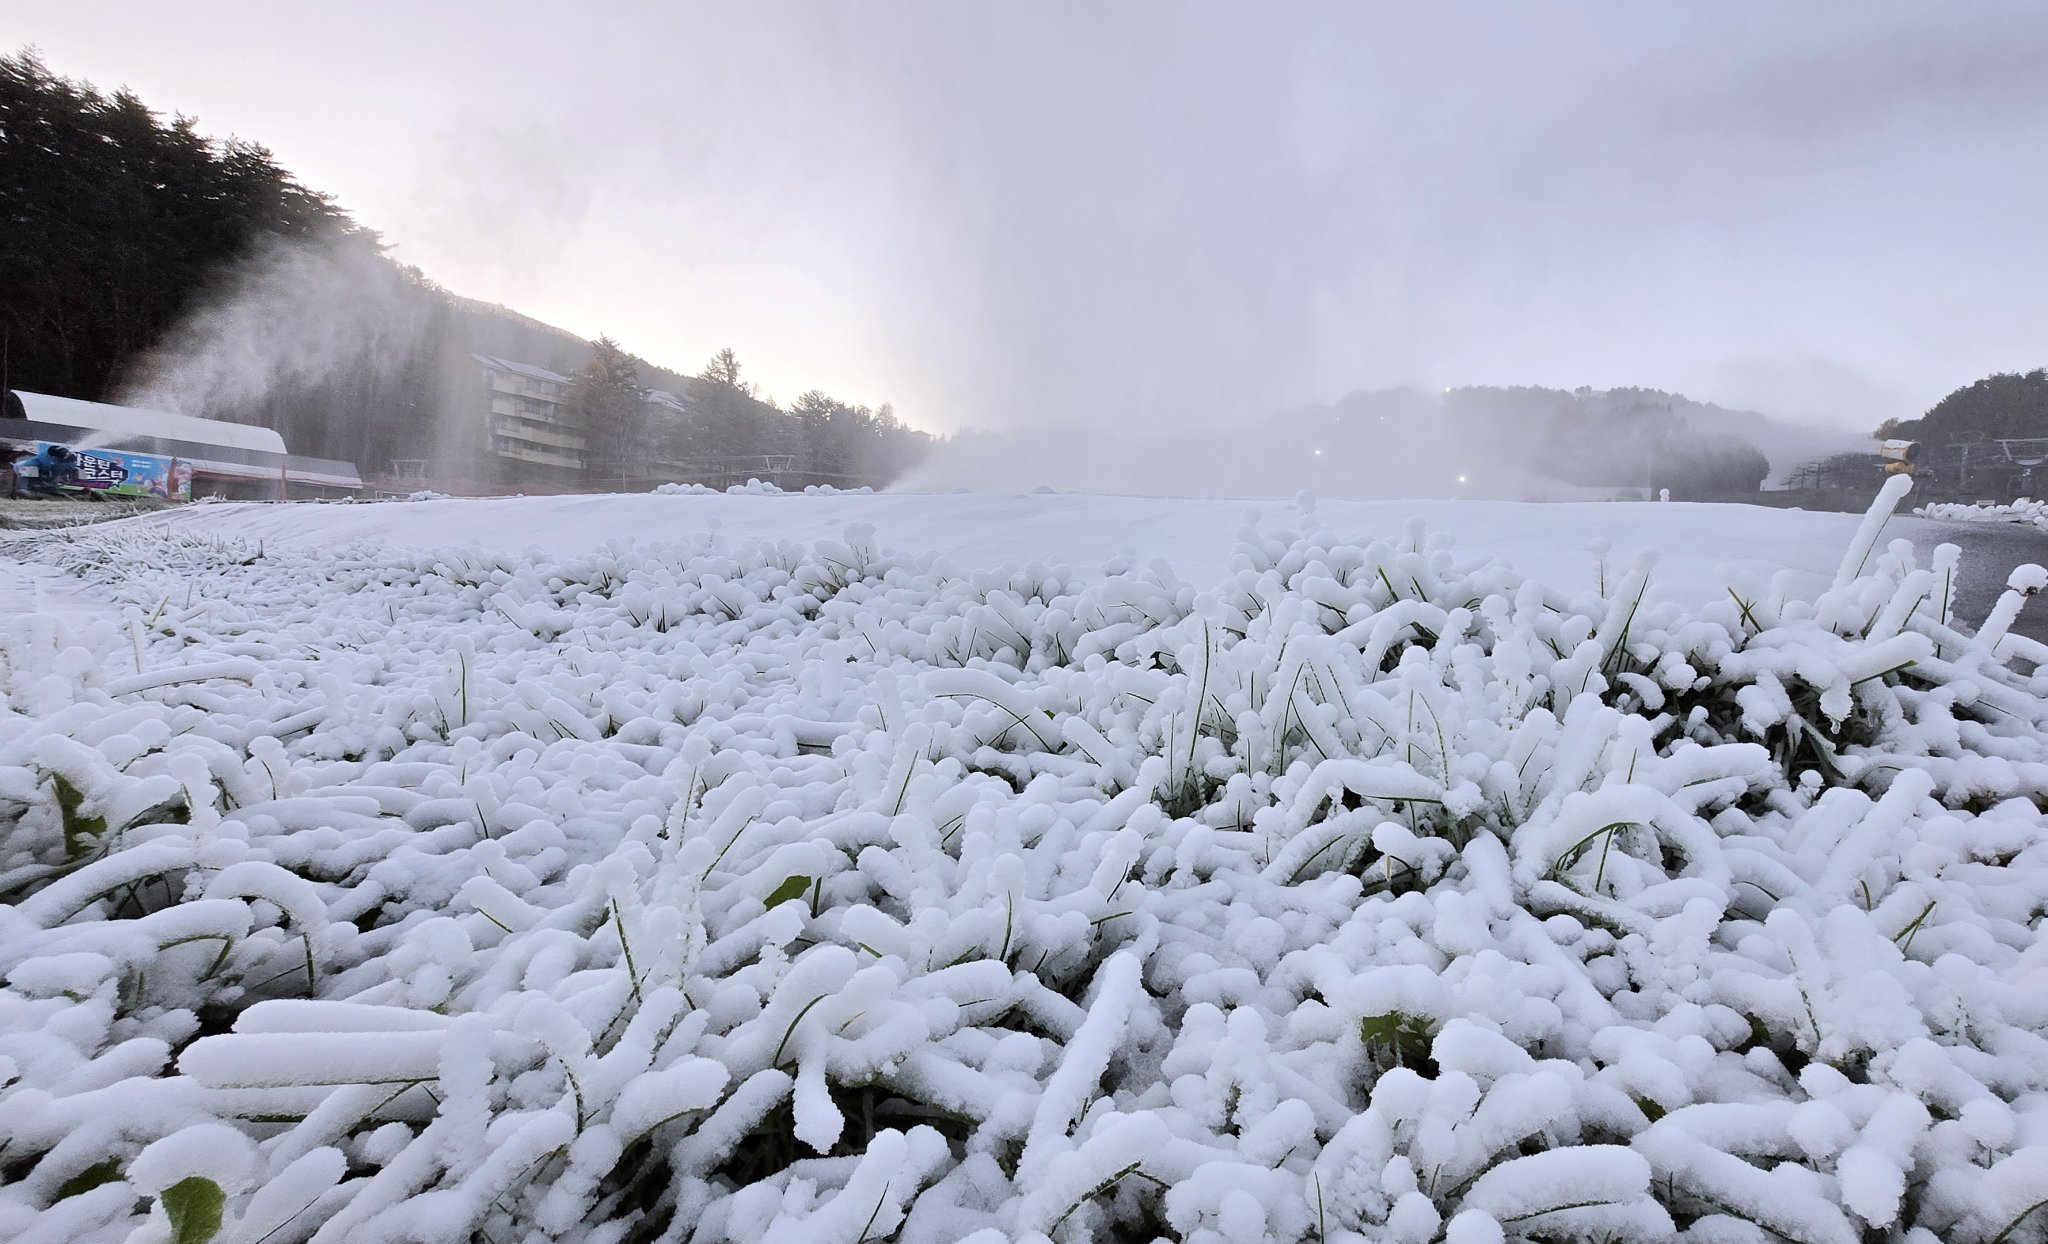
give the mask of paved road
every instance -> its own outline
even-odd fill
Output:
[[[1962,549],[1961,576],[1955,610],[1956,616],[1973,627],[1979,623],[2005,588],[2007,576],[2014,567],[2028,563],[2048,565],[2048,534],[2026,524],[1950,521],[1903,517],[1889,523],[1879,541],[1902,536],[1913,540],[1924,559],[1938,543],[1954,543]],[[2012,631],[2048,643],[2048,594],[2028,601]]]

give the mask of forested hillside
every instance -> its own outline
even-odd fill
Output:
[[[56,74],[31,50],[0,60],[0,386],[95,400],[121,401],[276,427],[297,452],[352,460],[371,475],[398,459],[427,459],[446,475],[466,475],[479,445],[477,352],[502,356],[573,375],[593,364],[592,342],[506,309],[456,296],[387,254],[381,238],[325,195],[304,186],[253,141],[208,138],[190,116],[163,117],[126,89],[108,93]],[[591,428],[593,441],[683,464],[771,453],[791,456],[795,471],[854,483],[885,483],[926,451],[931,439],[878,410],[813,391],[785,412],[739,380],[735,359],[723,384],[715,361],[701,380],[633,358],[633,384],[675,393],[684,405],[660,430],[634,424]],[[710,353],[706,347],[677,345],[683,358]]]
[[[238,139],[212,140],[200,134],[192,117],[163,120],[125,89],[109,95],[52,74],[32,52],[0,58],[0,280],[0,331],[6,342],[9,386],[90,398],[106,397],[125,367],[204,300],[234,264],[262,240],[343,245],[374,251],[377,239],[354,224],[331,200],[298,184],[262,147]]]
[[[1997,373],[1952,391],[1919,419],[1889,422],[1877,431],[1880,436],[1923,440],[1943,443],[1963,439],[1984,439],[2048,437],[2048,370],[2037,368],[2027,373]]]

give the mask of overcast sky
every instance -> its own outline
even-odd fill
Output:
[[[2020,3],[1362,5],[1213,3],[354,3],[347,5],[0,0],[6,41],[39,45],[52,69],[198,117],[207,132],[259,140],[441,283],[692,371],[724,344],[781,400],[815,385],[936,429],[1079,421],[1142,427],[1248,418],[1361,388],[1489,383],[1642,385],[1847,427],[1910,414],[1983,373],[2048,365],[2048,4]]]

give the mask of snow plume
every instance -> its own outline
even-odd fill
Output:
[[[352,235],[328,243],[269,243],[261,246],[151,352],[120,396],[124,404],[207,417],[251,422],[273,396],[354,373],[378,382],[390,379],[427,327],[429,306],[419,282],[380,254],[365,237]]]
[[[1463,498],[1532,501],[1650,498],[1663,486],[1685,500],[1753,488],[1766,467],[1785,471],[1798,462],[1784,434],[1828,437],[1744,411],[1732,411],[1657,391],[1475,387],[1425,393],[1407,388],[1349,394],[1332,404],[1303,407],[1259,421],[1189,429],[1075,427],[961,434],[900,483],[902,490],[1053,490],[1147,495],[1271,497],[1308,489],[1320,496],[1367,499]]]
[[[1073,426],[958,435],[945,443],[895,486],[901,491],[1024,491],[1029,489],[1154,496],[1273,497],[1308,489],[1320,496],[1371,499],[1467,497],[1512,500],[1561,500],[1591,495],[1542,477],[1526,457],[1502,445],[1457,437],[1425,396],[1411,394],[1416,408],[1396,419],[1368,415],[1362,422],[1325,411],[1280,417],[1260,424],[1117,432]]]

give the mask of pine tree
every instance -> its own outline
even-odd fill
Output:
[[[699,379],[751,396],[754,392],[754,385],[741,380],[741,365],[734,351],[728,346],[718,351],[699,374]]]
[[[733,461],[769,452],[764,406],[755,398],[753,386],[741,378],[741,364],[730,347],[721,349],[698,375],[694,439],[702,453],[713,458]]]
[[[642,454],[647,431],[645,413],[647,387],[639,381],[641,362],[606,334],[596,340],[590,359],[575,373],[568,400],[570,410],[582,423],[596,473],[606,478],[622,478],[632,473]]]

